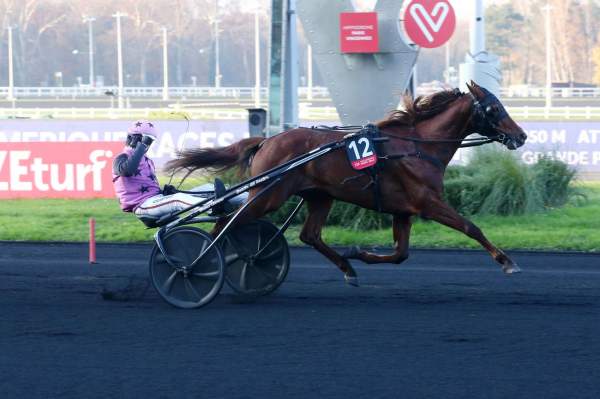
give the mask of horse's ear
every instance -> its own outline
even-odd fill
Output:
[[[471,93],[473,95],[478,98],[484,96],[484,94],[481,90],[477,83],[472,80],[469,82],[471,83],[467,82],[466,85],[467,87]]]
[[[471,94],[474,94],[474,89],[472,85],[472,81],[470,82],[466,82],[466,86]]]

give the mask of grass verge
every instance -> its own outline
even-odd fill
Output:
[[[133,215],[121,212],[115,199],[79,200],[52,199],[36,200],[21,200],[1,200],[0,205],[0,240],[17,241],[67,241],[82,242],[88,239],[88,219],[93,216],[96,221],[96,236],[98,242],[137,242],[150,241],[155,230],[147,230]],[[541,213],[518,216],[478,216],[471,218],[484,232],[490,240],[501,248],[514,249],[600,251],[600,185],[585,184],[582,188],[587,196],[587,202],[577,205],[571,205]],[[418,221],[413,226],[411,237],[411,247],[442,248],[479,248],[478,244],[462,234],[433,222]],[[335,226],[325,228],[323,235],[325,242],[334,245],[358,245],[387,247],[392,245],[391,229],[363,231],[359,232]],[[291,244],[301,244],[297,237],[301,226],[292,226],[286,235]]]

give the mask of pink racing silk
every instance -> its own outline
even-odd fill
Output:
[[[113,172],[113,182],[116,195],[119,200],[121,209],[127,212],[132,212],[142,203],[147,199],[161,193],[158,181],[155,175],[155,166],[152,160],[144,155],[140,162],[137,171],[131,176],[122,176],[118,175]],[[122,153],[117,155],[126,154],[128,158],[133,154],[134,148],[126,147]]]

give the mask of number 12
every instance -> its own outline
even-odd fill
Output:
[[[364,144],[364,148],[362,153],[362,157],[360,156],[356,141],[352,141],[349,145],[349,147],[353,150],[357,160],[358,159],[365,158],[373,155],[373,153],[370,149],[370,143],[368,139],[364,137],[363,137],[358,140],[358,144]]]

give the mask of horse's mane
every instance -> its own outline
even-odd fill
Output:
[[[408,94],[402,98],[402,108],[391,112],[386,119],[379,122],[377,127],[382,128],[396,126],[403,126],[410,127],[421,121],[429,119],[441,113],[447,109],[446,106],[464,95],[459,89],[439,91],[427,96],[420,96],[413,100]]]

